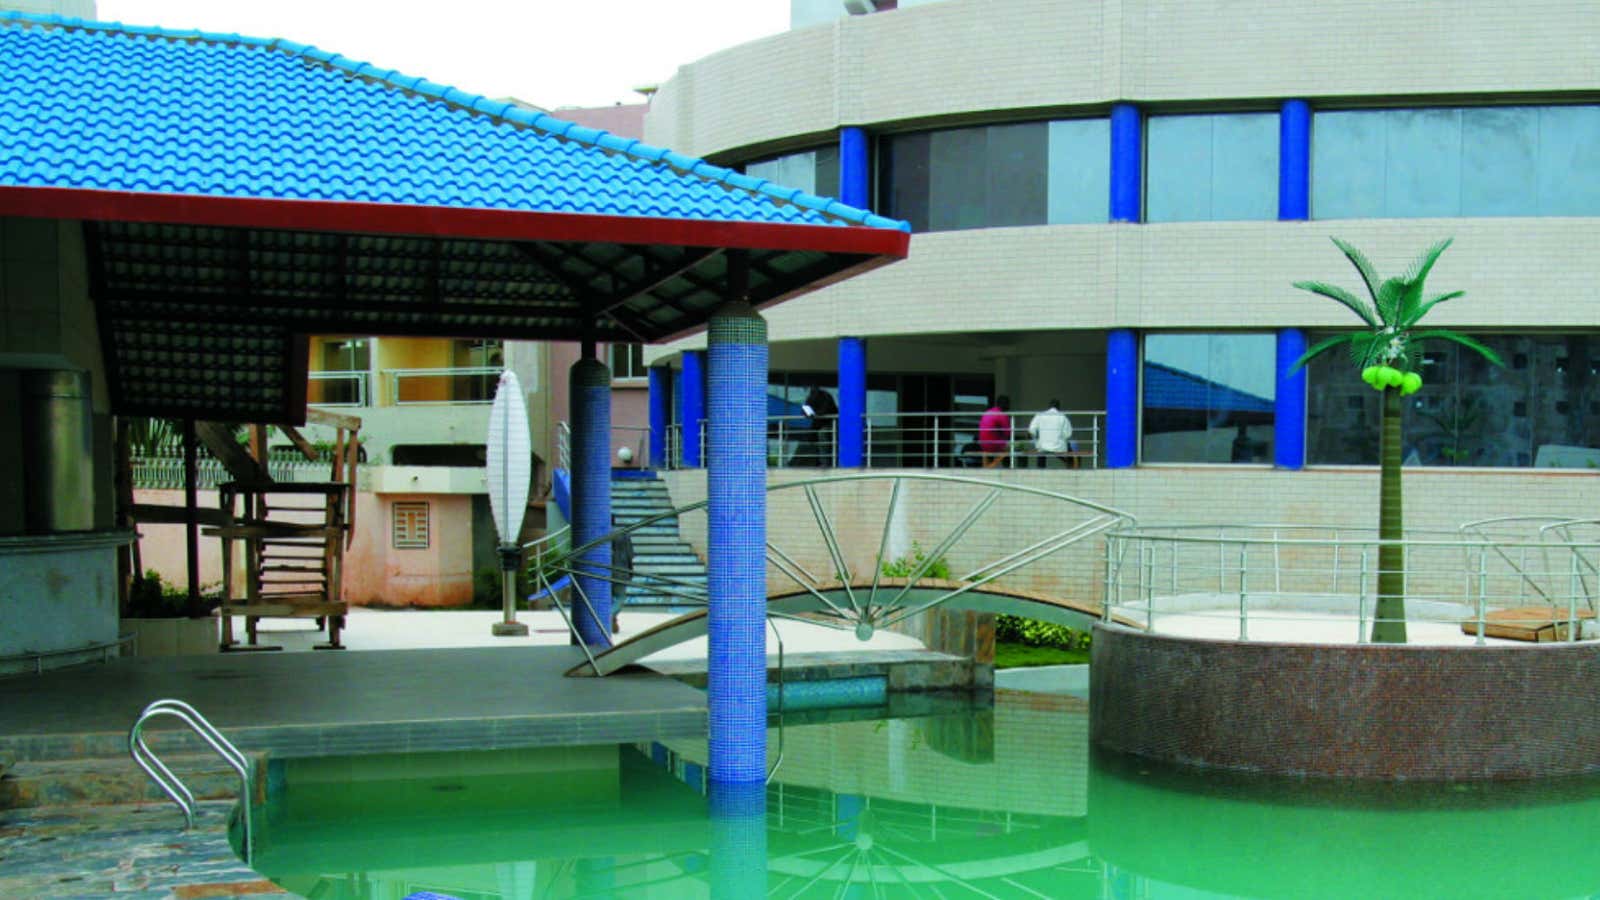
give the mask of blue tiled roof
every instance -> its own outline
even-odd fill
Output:
[[[1154,363],[1146,363],[1143,389],[1145,406],[1149,408],[1193,410],[1218,410],[1271,413],[1275,408],[1272,400],[1208,380],[1190,372]]]
[[[681,155],[291,42],[0,12],[0,175],[0,185],[354,202],[780,224],[863,225],[909,231],[908,225]]]

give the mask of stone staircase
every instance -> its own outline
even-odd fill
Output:
[[[705,563],[679,535],[677,516],[672,515],[632,532],[634,578],[628,588],[627,607],[654,606],[687,607],[699,604],[651,586],[652,576],[663,576],[685,583],[684,587],[670,587],[677,593],[692,591],[703,601],[707,579]],[[665,483],[655,476],[645,477],[614,477],[612,481],[612,513],[619,526],[630,525],[659,514],[671,512],[674,508]]]
[[[14,740],[0,739],[0,811],[62,806],[136,804],[155,804],[169,809],[176,823],[182,824],[181,813],[129,756],[126,734],[84,734],[55,739],[25,738]],[[197,800],[232,800],[238,797],[239,779],[234,770],[193,736],[165,729],[146,731],[147,743],[189,788]]]

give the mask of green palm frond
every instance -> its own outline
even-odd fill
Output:
[[[1370,326],[1377,327],[1380,323],[1366,304],[1352,293],[1342,287],[1318,281],[1301,281],[1293,283],[1294,287],[1334,300],[1349,309]]]
[[[1359,369],[1375,363],[1379,360],[1379,348],[1386,342],[1381,334],[1374,332],[1362,332],[1352,336],[1351,349],[1352,360]]]
[[[1447,329],[1431,329],[1412,333],[1409,338],[1414,345],[1427,340],[1442,340],[1460,345],[1471,349],[1477,352],[1494,365],[1504,367],[1504,362],[1496,352],[1478,341],[1466,335]]]
[[[1353,246],[1335,237],[1332,241],[1358,270],[1369,292],[1369,296],[1376,300],[1380,284],[1380,280],[1374,267],[1361,251]]]
[[[1436,305],[1450,300],[1459,298],[1465,295],[1465,291],[1453,291],[1433,297],[1421,303],[1400,321],[1399,325],[1403,328],[1412,328]]]
[[[1453,237],[1443,239],[1432,246],[1419,257],[1405,275],[1405,281],[1420,285],[1424,281],[1434,265],[1442,254],[1453,242]]]
[[[1397,276],[1384,280],[1378,290],[1376,305],[1379,318],[1384,325],[1394,325],[1398,320],[1398,314],[1408,283],[1402,278]]]
[[[1331,348],[1343,343],[1350,342],[1365,335],[1362,333],[1347,333],[1338,335],[1322,340],[1310,348],[1292,364],[1289,370],[1291,374],[1301,369],[1312,359]]]

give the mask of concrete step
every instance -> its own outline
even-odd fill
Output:
[[[148,802],[166,802],[167,798],[154,781],[127,756],[119,758],[97,758],[19,762],[0,779],[0,810],[69,805],[105,805]],[[239,776],[216,755],[209,754],[161,756],[162,761],[183,781],[197,800],[237,798],[239,788]]]

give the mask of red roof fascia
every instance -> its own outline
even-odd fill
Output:
[[[13,185],[0,187],[0,215],[56,219],[136,222],[326,232],[342,232],[492,240],[612,243],[827,252],[904,258],[908,252],[910,234],[893,229],[858,226],[828,226],[560,213],[359,202],[114,191]]]

